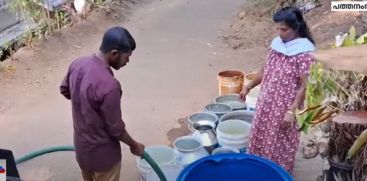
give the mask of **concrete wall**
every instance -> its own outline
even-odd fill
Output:
[[[0,9],[3,8],[4,8],[4,3],[5,5],[6,0],[0,0]]]

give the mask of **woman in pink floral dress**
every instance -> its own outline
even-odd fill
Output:
[[[294,167],[295,156],[298,148],[300,135],[295,118],[295,110],[303,105],[305,94],[307,76],[311,65],[314,61],[313,57],[310,53],[315,50],[314,43],[308,28],[302,16],[302,14],[298,9],[289,7],[282,9],[275,14],[273,19],[277,24],[279,32],[279,36],[274,39],[272,43],[266,59],[266,64],[257,74],[256,78],[245,87],[241,94],[241,98],[245,100],[250,90],[261,83],[261,90],[256,108],[256,112],[253,123],[250,138],[249,153],[269,159],[280,165],[291,173]]]

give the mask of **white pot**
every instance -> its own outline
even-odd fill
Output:
[[[174,146],[177,156],[176,162],[180,165],[184,167],[185,167],[194,162],[204,157],[209,156],[209,153],[205,150],[200,141],[196,138],[192,136],[186,136],[178,138],[174,142]]]

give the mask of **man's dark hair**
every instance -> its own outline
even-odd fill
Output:
[[[107,30],[104,35],[103,38],[100,48],[101,53],[107,53],[112,50],[117,50],[126,53],[132,52],[136,48],[136,44],[134,39],[128,31],[127,29],[123,28],[124,27],[116,26],[118,27],[113,27]]]

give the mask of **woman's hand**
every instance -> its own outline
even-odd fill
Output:
[[[240,98],[244,101],[246,101],[246,97],[247,95],[250,91],[250,89],[245,86],[241,92],[240,94]]]
[[[287,113],[286,111],[283,121],[283,125],[281,126],[285,129],[291,128],[292,127],[296,124],[296,120],[294,112],[288,111]]]

